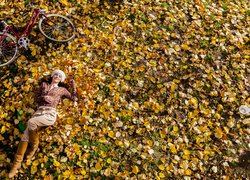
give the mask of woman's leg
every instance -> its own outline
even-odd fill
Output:
[[[28,161],[31,160],[31,159],[34,155],[38,148],[39,142],[39,134],[37,129],[33,130],[29,130],[29,141],[31,146],[28,150],[26,156],[26,158]]]
[[[14,161],[11,169],[9,173],[9,178],[11,178],[15,176],[17,172],[17,170],[21,167],[21,163],[23,160],[24,155],[26,151],[28,144],[28,142],[26,141],[20,141],[18,147],[17,152],[16,152]]]
[[[9,178],[11,178],[15,176],[17,172],[18,168],[19,170],[21,166],[21,162],[23,161],[23,158],[27,148],[29,139],[28,136],[28,129],[27,127],[23,134],[22,138],[18,145],[18,146],[14,159],[11,169],[9,173]]]
[[[46,126],[53,125],[55,121],[55,118],[51,117],[51,115],[49,115],[50,111],[41,111],[41,115],[37,116],[36,116],[32,118],[28,121],[28,136],[29,142],[31,146],[28,150],[27,154],[26,155],[27,160],[31,160],[31,159],[34,155],[38,148],[39,142],[39,135],[38,128],[41,127]]]
[[[28,145],[28,141],[31,145],[31,147],[28,151],[27,158],[31,159],[32,157],[35,153],[38,147],[39,142],[38,127],[43,126],[48,126],[54,124],[56,115],[54,119],[53,116],[49,115],[49,113],[38,110],[31,119],[29,119],[27,128],[26,129],[24,132],[20,142],[19,143],[18,147],[12,167],[9,173],[9,178],[11,178],[15,176],[17,172],[18,169],[20,169],[22,161]]]

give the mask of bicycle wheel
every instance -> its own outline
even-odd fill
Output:
[[[61,15],[53,14],[49,14],[45,16],[39,21],[39,28],[42,34],[49,39],[55,41],[61,42],[65,42],[71,40],[75,35],[75,28],[72,22],[67,18]]]
[[[18,48],[15,38],[11,35],[6,33],[0,33],[0,67],[8,65],[14,61],[16,59]]]

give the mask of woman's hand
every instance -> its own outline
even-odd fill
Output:
[[[76,89],[76,85],[74,80],[72,78],[69,82],[69,83],[72,87],[72,88]]]

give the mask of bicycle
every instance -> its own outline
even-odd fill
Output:
[[[62,42],[66,42],[74,38],[75,34],[75,27],[73,23],[66,17],[61,15],[55,14],[44,14],[45,10],[37,8],[30,4],[33,10],[32,15],[25,27],[25,28],[22,32],[18,32],[14,30],[11,26],[7,24],[7,22],[3,20],[1,21],[5,26],[2,32],[0,32],[0,67],[8,65],[12,63],[16,59],[19,47],[23,47],[26,49],[30,42],[29,37],[32,30],[38,18],[41,18],[38,24],[39,29],[43,36],[53,41]]]

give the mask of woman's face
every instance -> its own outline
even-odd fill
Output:
[[[61,74],[57,73],[53,75],[55,76],[52,77],[52,81],[56,83],[62,82],[61,81],[62,79]]]

